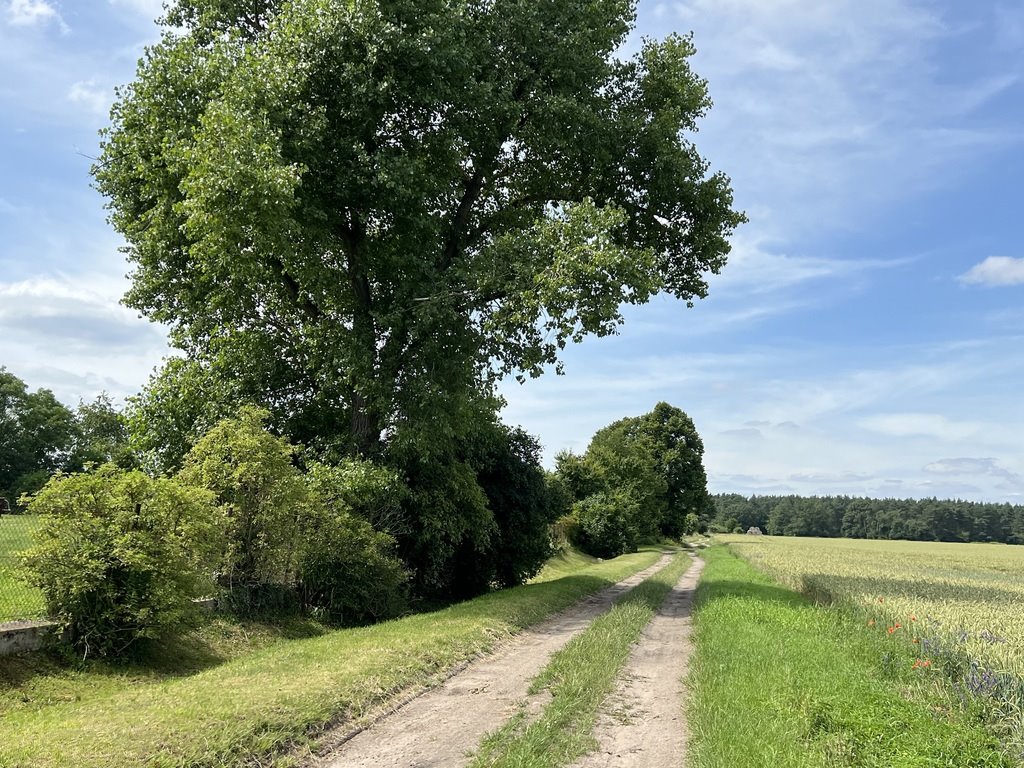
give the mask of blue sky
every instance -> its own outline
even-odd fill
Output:
[[[1024,9],[1019,2],[886,0],[693,0],[640,3],[636,38],[692,31],[698,50],[693,67],[709,81],[715,105],[695,139],[715,168],[727,171],[750,222],[737,233],[729,266],[711,282],[711,296],[691,309],[664,299],[630,311],[620,337],[588,341],[566,353],[566,375],[503,385],[506,418],[540,436],[548,458],[563,447],[582,451],[595,430],[621,416],[641,414],[663,399],[688,411],[704,438],[711,490],[747,493],[845,493],[884,496],[934,496],[1024,502],[1024,354],[1024,244],[1021,237],[1024,170]],[[0,362],[34,388],[49,387],[70,406],[103,390],[120,397],[136,392],[167,350],[163,332],[116,303],[126,287],[119,237],[106,225],[101,198],[90,188],[88,170],[116,85],[130,80],[143,46],[155,38],[155,0],[0,0]]]

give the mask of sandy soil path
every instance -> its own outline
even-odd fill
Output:
[[[690,637],[693,594],[704,564],[697,558],[666,598],[660,610],[645,629],[624,670],[614,691],[602,708],[595,731],[599,749],[581,758],[572,768],[682,768],[685,764],[688,733],[685,720],[683,679],[692,649]]]
[[[335,768],[420,768],[464,765],[485,734],[502,726],[526,697],[529,683],[547,663],[551,655],[584,629],[620,596],[668,563],[672,557],[666,554],[654,565],[613,586],[593,595],[550,619],[519,634],[492,654],[477,660],[439,686],[408,702],[349,739],[342,728],[336,736],[338,746],[308,765]]]

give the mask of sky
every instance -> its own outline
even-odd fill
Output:
[[[596,429],[666,401],[688,412],[703,438],[710,491],[749,494],[783,493],[956,498],[1024,503],[1024,239],[1024,4],[1010,0],[694,0],[684,2],[641,1],[635,31],[621,55],[636,49],[641,38],[692,32],[697,51],[691,66],[708,81],[714,104],[693,140],[715,168],[731,176],[737,204],[751,220],[737,231],[728,265],[710,280],[710,295],[692,308],[664,297],[628,311],[619,336],[588,340],[565,353],[565,375],[502,384],[504,419],[539,436],[548,465],[559,450],[583,451]],[[35,388],[48,388],[71,407],[104,391],[119,399],[138,391],[169,350],[164,331],[118,303],[128,284],[120,237],[105,222],[104,200],[90,186],[89,168],[117,85],[129,82],[145,45],[156,40],[159,0],[0,0],[0,364]]]

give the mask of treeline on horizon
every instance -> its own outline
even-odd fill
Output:
[[[954,542],[990,542],[1024,544],[1024,505],[974,502],[962,500],[874,498],[842,496],[820,496],[774,495],[745,497],[739,494],[714,494],[713,499],[715,513],[707,528],[713,532],[745,532],[753,526],[770,535],[868,539],[891,539]]]

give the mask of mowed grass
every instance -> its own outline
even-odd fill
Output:
[[[719,545],[706,552],[707,563],[695,600],[695,650],[688,682],[693,693],[689,709],[691,768],[815,768],[839,766],[977,768],[1016,765],[1003,751],[996,737],[948,696],[933,668],[919,666],[912,645],[891,643],[887,634],[874,631],[854,612],[817,604],[758,571]]]
[[[1024,579],[1024,547],[999,544],[979,544],[780,537],[720,536],[736,553],[795,589],[829,600],[847,603],[875,618],[879,631],[901,623],[897,634],[954,640],[964,653],[1004,671],[1019,675],[1024,674]]]
[[[501,729],[485,738],[470,768],[554,768],[567,765],[596,746],[592,733],[598,708],[611,691],[632,647],[669,592],[692,562],[685,553],[679,553],[672,562],[619,599],[614,606],[558,652],[532,684],[530,693],[549,690],[552,698],[539,718],[527,723],[525,712],[521,712]]]
[[[19,554],[33,544],[32,536],[38,525],[38,517],[30,515],[0,515],[0,623],[14,620],[36,618],[43,615],[45,607],[41,593],[28,585],[19,577]]]
[[[407,689],[435,681],[456,664],[492,647],[497,641],[656,561],[658,552],[647,551],[588,566],[558,579],[497,592],[441,610],[363,628],[339,630],[304,639],[272,642],[265,648],[208,666],[199,661],[185,666],[186,676],[171,663],[167,669],[114,669],[94,665],[54,673],[0,661],[0,766],[215,766],[289,764],[297,746],[308,742],[330,722],[355,721]]]

